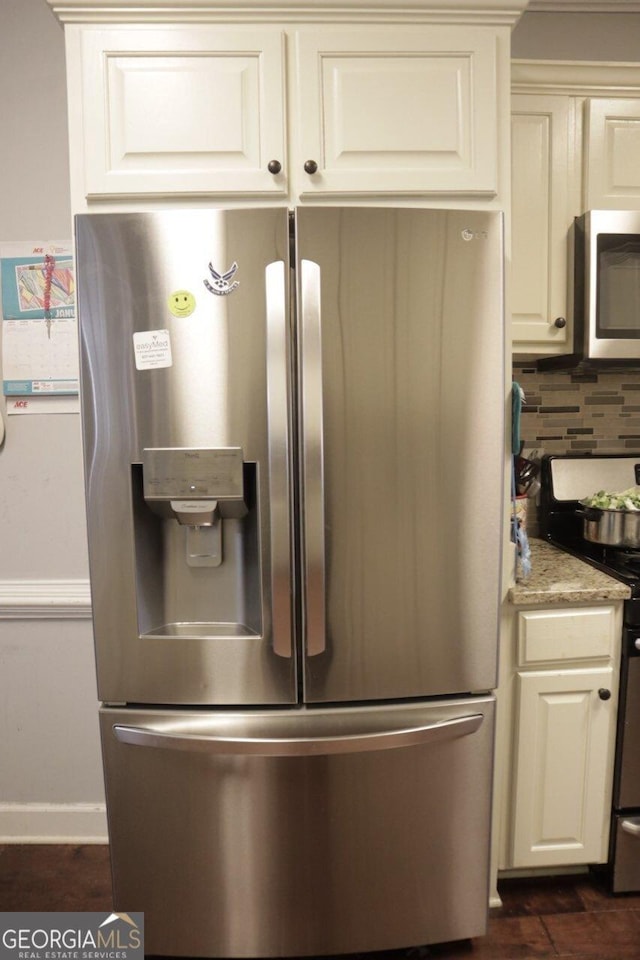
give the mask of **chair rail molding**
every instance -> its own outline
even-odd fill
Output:
[[[91,615],[91,606],[90,585],[88,579],[46,580],[9,579],[0,581],[0,620],[69,619],[89,619]]]

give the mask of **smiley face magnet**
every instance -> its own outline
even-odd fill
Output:
[[[196,305],[196,301],[194,296],[189,290],[178,290],[171,293],[168,298],[168,308],[172,315],[176,317],[188,317],[194,312]]]

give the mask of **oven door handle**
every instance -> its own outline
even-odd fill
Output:
[[[622,820],[620,825],[622,830],[631,835],[640,839],[640,818],[635,818],[631,819]]]

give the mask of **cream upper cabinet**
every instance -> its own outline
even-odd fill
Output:
[[[80,85],[69,93],[80,97],[78,107],[84,164],[84,193],[88,200],[117,196],[162,196],[216,193],[286,195],[284,88],[284,35],[279,29],[232,27],[171,28],[167,29],[80,29],[75,37],[81,60]]]
[[[513,60],[512,67],[512,277],[511,292],[513,353],[540,356],[573,353],[572,317],[568,314],[568,264],[569,234],[574,218],[592,208],[640,208],[640,66],[631,64]]]
[[[585,144],[585,209],[640,209],[640,98],[591,98],[586,105]]]
[[[508,29],[482,24],[474,27],[436,23],[398,24],[265,22],[154,26],[140,23],[111,26],[69,23],[66,28],[73,209],[136,199],[210,198],[306,201],[331,198],[452,197],[489,202],[499,194],[499,173],[506,156],[506,88],[497,86],[508,62]]]
[[[512,334],[519,350],[533,349],[537,353],[566,353],[571,342],[571,325],[567,313],[567,236],[574,214],[571,201],[572,180],[575,170],[574,153],[575,105],[570,97],[535,95],[514,95],[512,99]]]
[[[296,93],[295,126],[292,147],[297,174],[306,174],[298,181],[300,197],[322,194],[385,194],[408,195],[455,193],[493,197],[497,191],[498,130],[497,125],[497,45],[493,30],[436,26],[396,29],[375,26],[334,30],[303,29],[295,32]]]

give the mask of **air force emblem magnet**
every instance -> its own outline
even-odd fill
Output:
[[[232,280],[239,266],[234,262],[230,268],[222,274],[215,270],[211,263],[208,265],[212,280],[210,282],[207,278],[203,281],[206,288],[213,294],[220,296],[225,296],[233,292],[239,285],[239,281]]]

